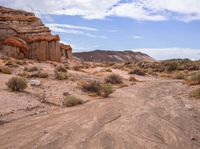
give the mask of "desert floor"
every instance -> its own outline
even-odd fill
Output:
[[[46,104],[42,104],[35,100],[37,89],[27,89],[34,93],[24,96],[28,93],[19,93],[17,94],[9,92],[1,85],[0,96],[1,103],[0,110],[5,112],[7,108],[8,115],[3,117],[12,120],[7,124],[2,120],[0,127],[0,148],[4,149],[9,148],[30,148],[53,149],[60,148],[75,149],[79,148],[86,149],[109,149],[113,148],[122,149],[141,149],[145,148],[172,149],[195,149],[200,148],[200,102],[197,100],[192,100],[188,97],[189,87],[178,80],[174,80],[150,77],[136,77],[141,81],[134,84],[118,89],[108,99],[96,99],[79,106],[68,108],[64,108]],[[55,89],[52,85],[54,80],[45,84],[52,90]],[[17,103],[22,108],[21,112],[27,114],[21,114],[19,109],[16,108]],[[31,104],[27,109],[27,102]],[[12,111],[12,106],[17,112]],[[60,90],[63,87],[61,82]],[[8,106],[6,100],[9,104],[14,103]],[[14,102],[7,101],[12,99]],[[84,94],[82,96],[86,98]]]

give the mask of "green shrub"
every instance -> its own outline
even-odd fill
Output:
[[[106,98],[111,94],[115,91],[114,90],[112,84],[109,84],[105,83],[107,84],[102,84],[101,87],[101,96],[105,98]]]
[[[1,67],[0,69],[0,73],[1,72],[4,74],[12,74],[12,70],[8,67]]]
[[[27,86],[27,82],[24,78],[16,77],[12,77],[6,84],[8,87],[9,88],[13,91],[23,91]]]
[[[129,74],[134,74],[144,76],[145,74],[141,69],[137,68],[134,69],[129,72]]]
[[[33,66],[31,67],[25,67],[24,70],[28,72],[32,72],[40,70],[37,68],[39,67]]]
[[[64,80],[68,79],[68,77],[67,73],[63,72],[59,72],[55,71],[55,79],[60,80]]]
[[[190,93],[190,97],[200,99],[200,88],[199,88],[195,90]]]
[[[121,84],[122,82],[122,77],[116,74],[112,74],[110,75],[106,78],[105,79],[106,84],[107,83],[116,84]]]
[[[72,96],[66,96],[64,99],[63,104],[64,106],[69,107],[75,106],[83,103],[84,102],[80,99],[76,97]]]

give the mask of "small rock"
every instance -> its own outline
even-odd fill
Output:
[[[41,85],[41,81],[37,80],[31,80],[30,83],[31,86],[40,86]]]

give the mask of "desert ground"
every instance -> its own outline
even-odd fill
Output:
[[[191,86],[181,80],[158,76],[150,75],[139,75],[131,74],[137,81],[133,82],[129,81],[130,74],[124,69],[112,67],[106,67],[99,65],[92,66],[79,69],[68,69],[67,72],[70,77],[66,80],[57,80],[53,77],[55,68],[61,63],[51,62],[36,62],[32,60],[26,60],[26,64],[21,64],[16,67],[11,67],[13,74],[8,74],[0,73],[0,149],[19,149],[23,148],[26,149],[30,148],[53,149],[59,148],[68,149],[109,149],[113,148],[118,149],[156,149],[196,149],[200,148],[200,103],[198,99],[192,99],[189,95],[192,90],[200,85]],[[118,74],[123,77],[123,85],[114,85],[115,91],[107,99],[81,90],[79,85],[82,80],[87,81],[95,80],[100,81],[112,73]],[[41,82],[41,86],[31,86],[29,83],[27,88],[22,92],[11,92],[5,84],[12,76],[21,75],[25,68],[34,66],[49,74],[49,78],[27,77],[29,82],[33,79]],[[83,100],[83,104],[72,107],[66,107],[61,104],[64,97],[64,93],[78,97]],[[70,67],[74,68],[81,63],[75,61],[70,63]],[[0,64],[5,66],[5,60],[1,60]],[[112,70],[107,71],[108,68]]]

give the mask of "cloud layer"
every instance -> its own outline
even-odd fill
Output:
[[[30,2],[30,0],[1,0],[0,5],[4,5],[4,6],[22,9],[30,11],[33,11],[39,15],[43,14],[44,15],[50,14],[59,15],[69,15],[74,16],[78,15],[84,18],[89,19],[103,19],[109,16],[113,16],[126,17],[131,18],[137,20],[162,21],[167,20],[172,20],[170,19],[176,20],[187,21],[200,20],[200,0],[100,0],[102,1],[96,0],[39,0],[35,0]]]

